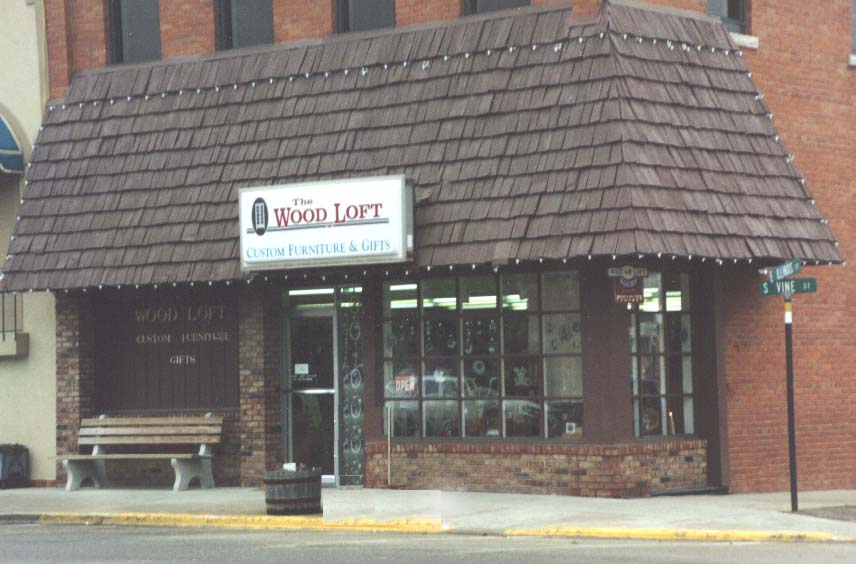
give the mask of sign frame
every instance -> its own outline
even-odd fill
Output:
[[[253,186],[240,189],[238,199],[238,223],[242,273],[322,267],[359,266],[377,264],[403,263],[412,260],[414,249],[414,208],[413,183],[403,175],[391,175],[264,186]],[[356,206],[376,215],[385,212],[384,221],[345,217],[346,206],[331,208],[326,207],[330,198],[344,197],[359,193],[376,196],[375,200],[386,198],[377,209],[357,198],[347,201],[347,207]],[[334,248],[338,253],[291,257],[289,245],[320,245],[316,242],[301,242],[297,235],[292,242],[278,234],[287,230],[300,235],[326,227],[337,228],[317,232],[325,249]],[[386,237],[390,250],[360,252],[361,245],[351,246],[354,240],[347,236],[339,242],[329,242],[332,233],[342,232],[351,235],[364,225],[366,231]],[[269,214],[266,198],[282,203],[290,199],[294,204],[287,213],[295,212],[302,222],[290,226],[287,220],[284,227],[280,224],[284,207],[273,207]],[[252,246],[263,236],[271,230],[270,246]],[[249,254],[258,250],[273,256],[269,258],[250,259]],[[261,199],[264,209],[263,216],[256,214],[256,204]],[[366,192],[360,193],[360,184],[368,188]],[[335,216],[335,220],[321,221],[322,213],[325,220]],[[268,226],[275,221],[279,224],[274,227]],[[316,208],[315,199],[320,200]]]

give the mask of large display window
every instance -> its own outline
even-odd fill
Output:
[[[451,277],[385,283],[383,324],[384,388],[386,421],[392,420],[392,434],[397,437],[424,437],[501,438],[520,437],[580,439],[583,431],[582,340],[578,271]]]
[[[652,272],[644,280],[643,303],[630,306],[629,341],[632,370],[632,381],[634,432],[637,437],[694,433],[692,349],[690,279],[687,273],[664,273]]]

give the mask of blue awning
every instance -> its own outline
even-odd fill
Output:
[[[11,129],[8,123],[2,115],[0,115],[0,173],[13,174],[24,174],[24,161],[22,152],[20,146]]]

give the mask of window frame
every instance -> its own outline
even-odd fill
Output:
[[[692,294],[692,275],[689,271],[663,270],[650,272],[649,277],[655,275],[660,277],[657,311],[641,310],[640,304],[629,305],[628,329],[633,331],[628,336],[628,353],[631,365],[631,402],[633,425],[633,435],[635,439],[645,439],[674,436],[695,436],[698,389],[693,338],[694,320],[697,316],[695,299]],[[657,351],[641,351],[642,318],[645,315],[660,317],[658,337],[661,343]],[[657,366],[659,386],[655,393],[643,393],[643,356],[657,360],[648,366]],[[668,331],[676,324],[683,329],[684,318],[687,318],[688,342],[686,349],[674,350]],[[643,414],[652,401],[656,402],[660,420],[655,432],[642,432]],[[668,306],[668,293],[674,290],[667,289],[666,279],[671,276],[678,279],[681,291],[681,309],[671,311]],[[677,392],[671,388],[674,379],[673,366],[676,361],[681,365],[681,391]],[[675,400],[681,404],[680,414],[684,419],[671,419],[668,415]],[[686,391],[684,384],[687,359],[689,363],[689,374],[690,392]],[[689,423],[691,428],[687,431],[686,406],[690,405]],[[673,423],[675,428],[674,434],[670,428]],[[686,300],[689,305],[684,307]]]
[[[416,435],[394,433],[395,438],[436,440],[440,439],[469,440],[547,439],[565,442],[579,442],[582,438],[584,392],[583,388],[582,301],[580,294],[580,270],[567,269],[499,274],[482,274],[424,278],[416,280],[391,280],[384,283],[382,321],[384,345],[382,349],[384,417],[388,416],[387,405],[410,401],[416,405]],[[547,365],[550,359],[579,359],[579,395],[557,394],[547,390]],[[546,323],[549,317],[560,315],[575,317],[579,326],[579,344],[566,351],[548,352],[545,340]],[[506,276],[533,275],[538,291],[538,300],[524,311],[514,312],[504,305],[504,281]],[[532,317],[537,320],[537,351],[506,351],[505,334],[506,320],[515,316],[529,318],[528,327],[533,327]],[[544,292],[546,276],[566,274],[575,278],[577,302],[560,307],[545,307]],[[455,335],[455,355],[432,355],[427,348],[426,329],[431,321],[454,319]],[[448,363],[455,367],[455,395],[428,395],[425,378],[431,362]],[[491,402],[496,410],[498,433],[468,434],[468,402]],[[516,405],[508,402],[528,402],[537,404],[537,434],[510,434],[507,426],[509,409]],[[455,432],[451,435],[430,434],[425,406],[452,401],[456,403]],[[536,368],[536,394],[511,393],[507,388],[507,364],[514,361],[524,362]],[[478,326],[467,324],[474,320],[495,321],[493,352],[466,353],[465,346],[467,328]],[[425,282],[448,280],[454,282],[455,306],[453,310],[425,308]],[[464,308],[464,284],[478,278],[492,281],[494,300],[493,307],[468,309]],[[573,431],[571,437],[562,438],[562,433],[551,436],[551,421],[549,412],[561,403],[568,404],[578,414],[580,432]],[[396,334],[396,322],[409,317],[408,326],[415,327],[416,355],[395,356],[394,344],[386,345],[387,338]],[[488,361],[495,365],[496,388],[494,393],[489,383],[483,392],[474,382],[467,386],[467,362]],[[397,314],[392,307],[391,288],[399,285],[415,285],[416,307]],[[401,395],[392,388],[396,378],[396,365],[415,367],[415,393],[409,396]]]
[[[748,0],[734,0],[737,4],[737,10],[739,13],[735,16],[730,15],[728,8],[729,0],[707,0],[707,13],[720,18],[726,28],[729,32],[744,34],[748,34],[748,15],[747,4]]]
[[[0,292],[0,341],[4,341],[8,338],[14,339],[16,334],[24,332],[24,326],[23,295],[17,292]]]
[[[273,0],[269,0],[271,16],[270,27],[270,39],[265,38],[265,40],[236,46],[234,41],[235,27],[234,29],[235,22],[234,15],[232,11],[233,0],[215,0],[215,47],[217,51],[224,51],[232,49],[251,47],[259,45],[268,45],[275,42],[275,32],[273,22]]]
[[[155,3],[155,12],[158,18],[156,35],[158,44],[156,57],[151,58],[128,60],[124,40],[124,30],[122,22],[122,12],[121,8],[122,0],[107,0],[106,13],[106,27],[108,46],[108,61],[110,65],[123,64],[132,64],[158,60],[162,59],[161,31],[159,6],[160,0],[149,0]]]
[[[489,13],[495,11],[508,10],[531,6],[532,5],[531,0],[522,0],[526,3],[518,6],[499,7],[487,10],[480,8],[480,0],[461,0],[461,14],[465,16],[469,15]]]

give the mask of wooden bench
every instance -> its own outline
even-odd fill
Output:
[[[170,460],[175,473],[174,491],[186,490],[193,479],[198,479],[202,488],[214,488],[212,468],[213,446],[221,441],[223,417],[111,417],[82,419],[79,434],[79,446],[92,446],[92,453],[61,456],[68,475],[66,491],[78,490],[84,482],[91,481],[95,488],[107,487],[106,462],[110,460]],[[152,447],[159,447],[163,450],[164,445],[177,446],[198,445],[198,451],[191,453],[164,453],[150,452]],[[115,453],[106,452],[111,447],[120,447],[124,451],[146,447],[147,452]]]

